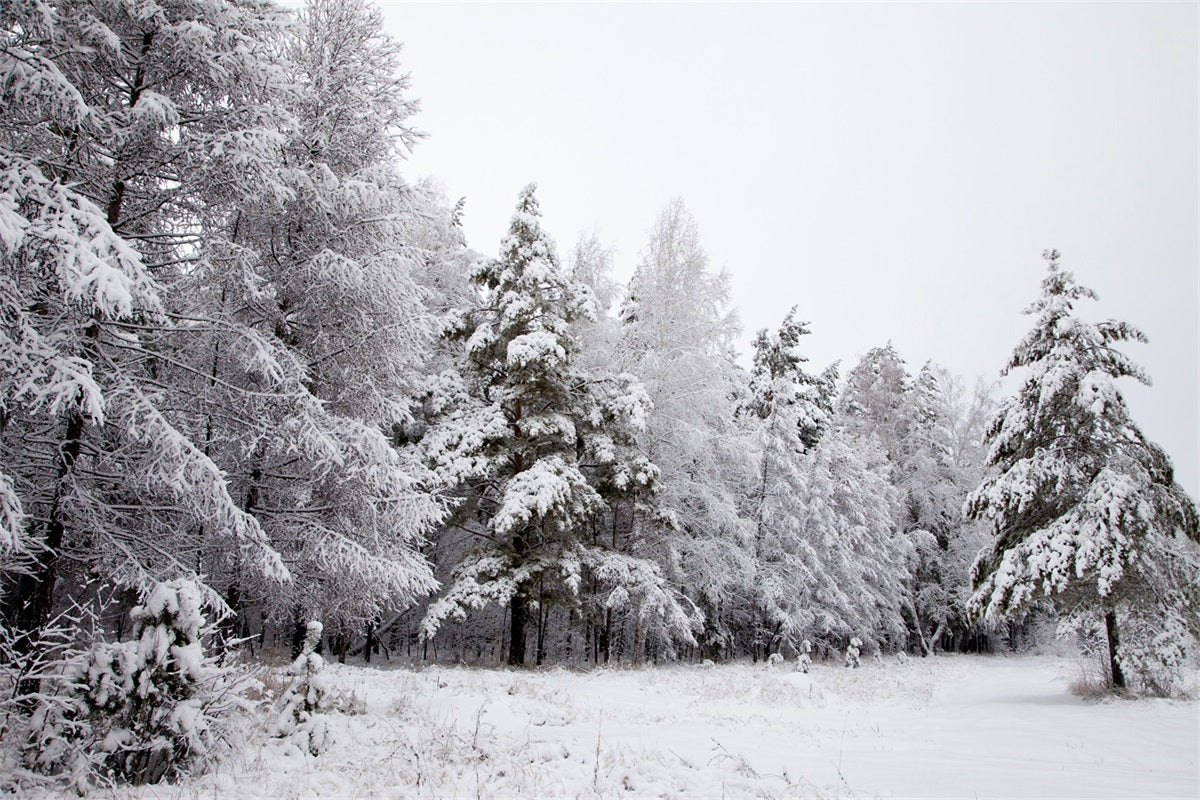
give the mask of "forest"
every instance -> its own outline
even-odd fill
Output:
[[[1107,682],[1125,694],[1178,696],[1200,637],[1200,534],[1194,502],[1174,480],[1170,459],[1132,420],[1115,381],[1149,379],[1119,346],[1145,337],[1128,322],[1089,322],[1075,308],[1096,298],[1050,250],[1041,287],[1030,286],[1029,331],[1004,367],[1016,391],[966,381],[932,362],[912,366],[886,341],[854,363],[809,364],[804,304],[757,335],[742,367],[727,273],[710,265],[697,224],[682,199],[662,208],[624,286],[605,242],[587,234],[562,251],[542,225],[536,185],[513,187],[514,213],[503,241],[467,244],[460,221],[468,208],[404,177],[404,156],[421,143],[399,45],[384,34],[378,12],[360,0],[327,0],[291,10],[255,0],[34,0],[0,5],[0,731],[4,783],[171,780],[213,751],[225,718],[249,713],[247,673],[279,657],[292,665],[278,734],[319,738],[317,675],[327,659],[510,667],[804,662],[1019,648],[1045,626],[1107,649]]]

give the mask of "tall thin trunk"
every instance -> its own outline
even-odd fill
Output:
[[[294,610],[294,618],[291,643],[291,657],[293,661],[301,655],[307,630],[306,623],[303,617],[301,606],[296,606]]]
[[[17,634],[13,650],[22,657],[32,654],[38,647],[38,642],[50,616],[58,571],[58,560],[66,530],[62,503],[70,474],[80,452],[84,423],[84,417],[78,408],[69,413],[66,431],[56,459],[56,481],[42,540],[44,548],[36,565],[17,579],[15,590],[8,596],[8,615]],[[40,678],[24,677],[18,683],[17,696],[35,695],[40,689]]]
[[[548,620],[548,608],[543,598],[539,603],[538,616],[538,624],[535,661],[537,666],[543,666],[545,658],[545,637]]]
[[[610,660],[613,628],[613,611],[610,606],[606,610],[602,641],[603,663],[608,664]]]
[[[231,642],[244,635],[247,627],[245,619],[245,608],[241,587],[241,561],[235,554],[231,580],[226,591],[226,601],[232,614],[222,624],[222,649],[228,649]],[[262,475],[261,470],[257,466],[252,469],[249,477],[250,484],[242,510],[249,515],[253,512],[259,500],[259,485]]]
[[[525,662],[525,646],[526,626],[528,611],[526,600],[519,591],[513,595],[510,604],[510,636],[508,662],[509,666],[523,666]]]
[[[372,652],[376,645],[376,638],[375,634],[376,626],[375,621],[367,622],[365,635],[366,639],[364,647],[364,663],[371,664],[372,656]]]
[[[1117,657],[1119,646],[1118,627],[1115,610],[1108,610],[1105,615],[1105,623],[1108,645],[1110,667],[1113,687],[1122,690],[1126,688],[1126,682]]]
[[[518,586],[510,601],[510,635],[508,661],[509,666],[523,666],[525,662],[525,642],[528,611],[527,600],[524,595],[525,587]],[[529,547],[528,530],[521,530],[513,535],[514,564],[518,567],[523,566],[528,554]],[[524,438],[521,430],[522,410],[519,400],[515,405],[511,427],[518,442]],[[525,467],[523,455],[519,450],[512,455],[512,471],[514,476],[524,471]]]

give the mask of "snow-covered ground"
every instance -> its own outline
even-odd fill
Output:
[[[1195,701],[1143,700],[1084,701],[1068,690],[1081,673],[1079,661],[1064,658],[943,656],[929,659],[866,661],[858,671],[818,662],[807,676],[790,665],[673,666],[639,669],[515,671],[436,667],[419,669],[330,665],[327,669],[350,712],[326,715],[333,743],[317,758],[259,732],[242,751],[214,772],[181,785],[121,789],[116,797],[398,798],[403,797],[1043,797],[1129,798],[1198,797],[1198,707]]]

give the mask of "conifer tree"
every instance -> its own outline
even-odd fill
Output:
[[[1018,615],[1040,599],[1050,599],[1068,624],[1103,623],[1113,686],[1124,689],[1127,677],[1137,676],[1149,690],[1167,690],[1200,634],[1200,582],[1197,514],[1194,502],[1174,480],[1171,462],[1163,450],[1145,437],[1132,420],[1115,380],[1128,376],[1147,384],[1150,378],[1115,345],[1127,341],[1146,341],[1140,330],[1122,321],[1089,322],[1074,314],[1075,302],[1097,296],[1059,266],[1059,253],[1047,251],[1048,270],[1038,299],[1024,312],[1035,317],[1035,325],[1016,348],[1004,371],[1025,370],[1018,393],[1004,402],[988,428],[990,476],[969,496],[964,510],[972,518],[990,520],[996,540],[979,555],[972,572],[975,591],[969,609],[978,618]]]
[[[461,316],[456,334],[465,340],[466,367],[462,379],[448,375],[434,403],[443,413],[421,442],[432,466],[449,487],[468,485],[471,492],[465,507],[484,523],[477,531],[477,543],[455,566],[446,592],[428,609],[422,634],[432,637],[447,618],[461,619],[493,602],[507,607],[509,619],[508,663],[518,666],[526,662],[526,637],[534,612],[547,602],[577,603],[585,572],[609,587],[611,603],[635,602],[639,614],[654,618],[680,638],[690,639],[690,618],[653,563],[589,545],[583,537],[588,521],[606,506],[601,491],[651,486],[657,472],[645,458],[624,458],[622,431],[643,427],[649,404],[644,391],[628,377],[585,376],[573,366],[577,348],[570,324],[594,313],[590,291],[564,274],[551,239],[541,228],[534,184],[523,189],[499,257],[479,264],[471,278],[480,291],[478,305]]]
[[[826,577],[819,555],[805,535],[796,501],[804,490],[806,460],[803,455],[813,447],[830,421],[823,381],[802,369],[806,359],[798,350],[800,337],[809,333],[807,323],[796,321],[793,307],[776,333],[761,329],[754,342],[753,368],[748,397],[739,412],[756,428],[759,466],[753,508],[755,528],[753,545],[754,577],[748,587],[752,593],[754,658],[765,657],[786,644],[798,649],[799,634],[812,628],[814,590]]]

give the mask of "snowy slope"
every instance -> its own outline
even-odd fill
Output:
[[[332,665],[327,669],[358,713],[328,715],[334,745],[316,759],[279,740],[264,742],[261,732],[218,771],[184,785],[119,790],[117,797],[643,797],[1197,797],[1198,703],[1156,700],[1088,702],[1069,693],[1068,686],[1081,672],[1076,661],[1049,657],[943,657],[866,663],[859,671],[818,663],[808,675],[765,665],[525,672],[435,667],[420,670]]]

